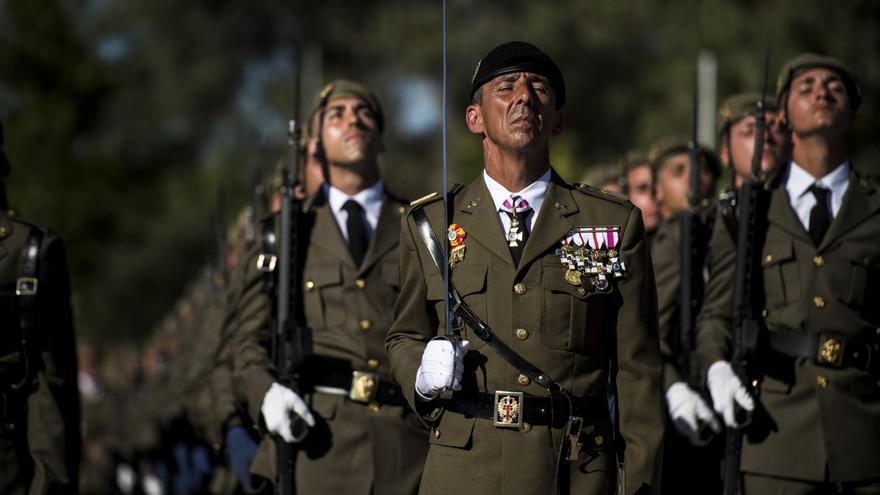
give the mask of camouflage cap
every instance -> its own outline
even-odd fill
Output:
[[[2,122],[0,122],[0,177],[4,177],[10,174],[10,165],[4,150],[4,131]]]
[[[650,160],[652,171],[655,175],[666,160],[671,156],[675,154],[688,152],[688,147],[689,139],[679,136],[667,136],[657,140],[649,147],[648,154],[648,159]],[[697,145],[701,159],[708,167],[713,176],[719,177],[721,173],[721,164],[716,154],[712,151],[701,145]]]
[[[783,106],[786,101],[786,95],[795,76],[799,73],[809,69],[818,68],[824,68],[832,70],[840,75],[845,85],[850,102],[850,106],[854,110],[858,108],[862,99],[861,88],[857,79],[847,65],[842,61],[836,58],[812,53],[802,53],[787,61],[783,66],[777,80],[777,99]]]
[[[723,134],[728,128],[731,125],[743,118],[755,114],[757,105],[761,97],[760,93],[754,92],[740,93],[733,94],[724,99],[719,107],[718,111],[716,124],[718,133]],[[765,111],[775,112],[778,109],[775,97],[769,96],[765,98],[764,105]]]
[[[323,87],[316,97],[306,125],[306,135],[312,137],[316,130],[312,124],[315,116],[323,106],[335,100],[343,98],[356,98],[364,102],[376,117],[379,133],[383,132],[384,128],[384,113],[380,102],[377,96],[362,84],[350,80],[340,79],[332,82]]]

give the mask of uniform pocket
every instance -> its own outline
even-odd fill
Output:
[[[432,427],[430,432],[429,443],[433,445],[440,445],[449,447],[464,448],[470,444],[471,439],[476,417],[467,417],[461,414],[453,413],[446,411]]]
[[[394,291],[399,291],[400,285],[400,268],[398,263],[383,263],[381,266],[380,276],[383,283],[391,287]]]
[[[866,295],[880,290],[880,249],[864,244],[849,243],[842,245],[838,253],[841,261],[833,265],[829,271],[829,276],[836,295],[841,302],[853,308],[862,309],[865,303]],[[837,256],[831,255],[832,259]]]
[[[766,244],[761,260],[764,276],[766,304],[769,308],[777,307],[797,301],[801,296],[802,289],[799,268],[796,262],[794,250],[791,240],[785,239]]]
[[[341,303],[341,289],[342,279],[341,268],[337,265],[326,265],[308,268],[304,273],[305,286],[304,303],[307,317],[311,327],[316,328],[327,326],[340,325],[345,322],[346,312],[337,310],[328,311],[329,308],[334,308],[335,303]]]
[[[488,317],[486,291],[486,284],[487,266],[468,266],[466,270],[462,268],[450,271],[451,283],[471,311],[482,321],[486,322]],[[427,299],[433,301],[440,319],[441,329],[445,324],[443,319],[444,309],[444,295],[443,278],[439,274],[427,276]],[[486,343],[475,336],[470,335],[469,327],[465,325],[463,332],[463,337],[471,341],[471,349],[478,349]]]
[[[572,351],[585,351],[589,346],[588,334],[591,319],[600,320],[598,313],[593,314],[592,310],[597,308],[597,304],[603,298],[604,294],[592,293],[579,286],[570,285],[565,279],[566,268],[562,266],[543,266],[543,312],[542,341],[545,347],[552,349]],[[596,331],[597,336],[601,333]]]

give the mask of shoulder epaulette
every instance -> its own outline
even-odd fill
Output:
[[[51,230],[48,227],[15,210],[9,210],[8,215],[11,220],[18,223],[24,224],[32,228],[39,230],[45,234]]]
[[[626,196],[622,194],[594,187],[587,184],[579,183],[573,185],[576,189],[585,194],[602,199],[608,200],[625,206],[632,207],[632,205]]]
[[[435,202],[443,200],[443,195],[437,192],[433,192],[427,195],[410,202],[410,209],[422,207]],[[450,195],[454,195],[460,191],[463,187],[463,185],[456,183],[450,189],[447,194]]]

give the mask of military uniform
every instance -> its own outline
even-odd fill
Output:
[[[450,222],[463,231],[464,256],[450,272],[451,281],[471,310],[494,330],[495,337],[556,380],[577,399],[596,398],[586,410],[582,436],[583,452],[567,471],[571,493],[608,493],[615,485],[616,458],[625,464],[625,494],[657,489],[663,421],[654,281],[639,211],[622,198],[585,186],[575,189],[553,173],[539,213],[517,266],[499,224],[498,213],[482,176],[454,193]],[[496,427],[492,420],[456,411],[444,400],[422,403],[413,386],[426,342],[445,326],[444,279],[432,261],[411,214],[404,219],[401,236],[401,293],[395,308],[395,321],[386,342],[393,376],[402,386],[408,401],[431,423],[430,447],[420,492],[428,495],[462,489],[475,493],[531,494],[553,492],[563,417],[530,425],[527,421],[518,428]],[[619,226],[619,255],[628,273],[607,293],[591,291],[566,281],[566,268],[555,251],[576,226]],[[452,402],[462,402],[503,391],[547,398],[547,390],[531,381],[464,326],[463,335],[470,343],[460,390]],[[434,200],[414,207],[423,209],[437,238],[447,238],[447,212],[442,201]],[[616,388],[618,438],[606,400],[610,386]]]
[[[418,485],[426,449],[425,440],[427,432],[400,397],[388,397],[387,392],[396,390],[389,381],[389,369],[384,350],[384,336],[391,323],[391,305],[399,293],[399,223],[406,204],[386,193],[382,202],[381,211],[362,264],[356,266],[324,193],[320,191],[312,200],[307,212],[313,224],[305,257],[302,290],[306,323],[312,330],[313,350],[300,370],[300,390],[316,416],[317,424],[297,450],[295,480],[298,493],[414,493]],[[236,379],[244,394],[251,420],[259,425],[261,403],[271,384],[276,380],[274,367],[266,350],[271,341],[270,310],[271,302],[262,290],[264,274],[256,268],[260,249],[254,249],[244,261],[243,287],[239,297],[232,361]],[[275,473],[274,445],[268,437],[254,463],[254,471],[273,480]],[[356,401],[331,389],[365,386]],[[365,378],[356,382],[352,373],[356,371]]]

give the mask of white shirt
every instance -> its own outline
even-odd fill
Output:
[[[350,199],[355,200],[364,210],[368,226],[367,234],[369,239],[376,227],[381,210],[384,190],[384,182],[380,180],[368,188],[361,191],[354,196],[350,196],[331,185],[329,186],[325,183],[322,187],[327,195],[329,204],[338,225],[345,241],[348,242],[347,222],[348,216],[348,212],[343,209],[343,205]]]
[[[494,205],[502,226],[502,232],[506,235],[510,227],[510,218],[507,213],[502,211],[502,203],[512,195],[516,194],[528,201],[533,211],[527,218],[529,233],[533,230],[534,224],[539,212],[550,183],[551,173],[550,168],[540,177],[525,188],[518,192],[513,192],[509,191],[503,186],[488,175],[484,169],[483,177],[486,185],[492,197]]]
[[[850,172],[850,166],[847,160],[818,181],[814,177],[793,161],[791,161],[785,181],[785,187],[790,199],[791,205],[805,229],[809,230],[809,221],[811,211],[816,204],[816,198],[808,189],[815,184],[830,190],[831,217],[833,221],[840,209],[843,197],[848,187]]]

